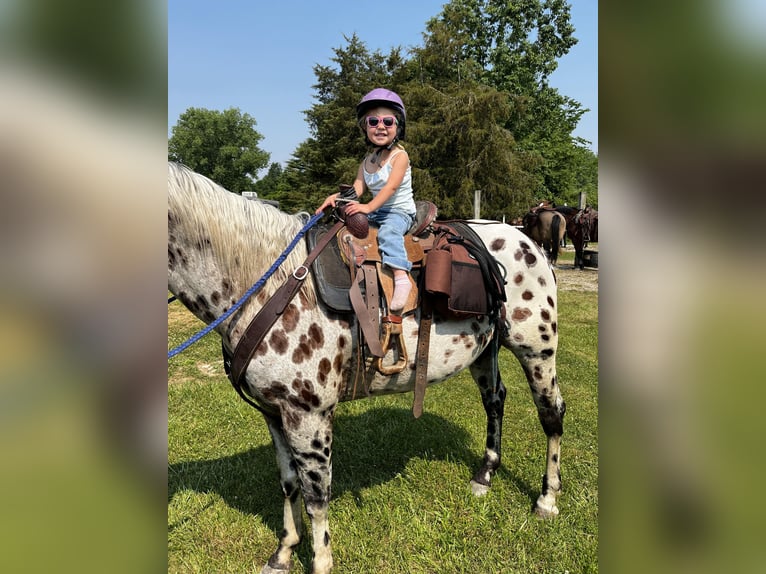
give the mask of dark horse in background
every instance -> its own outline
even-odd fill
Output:
[[[523,218],[522,223],[524,233],[532,239],[539,245],[544,248],[552,266],[556,265],[560,246],[564,237],[566,230],[566,223],[565,216],[553,209],[538,206],[529,211]]]
[[[566,206],[555,207],[555,211],[563,215],[566,220],[566,231],[575,249],[575,259],[574,266],[582,270],[584,266],[583,257],[583,252],[588,243],[598,241],[598,211],[589,206],[579,210],[575,208]]]

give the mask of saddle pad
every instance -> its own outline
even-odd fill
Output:
[[[342,260],[339,247],[337,242],[337,238],[333,238],[312,264],[311,269],[314,278],[318,296],[326,305],[336,312],[343,313],[352,313],[353,309],[349,295],[349,290],[351,286],[351,277],[349,268]],[[321,237],[329,231],[330,227],[326,225],[318,225],[309,229],[306,235],[307,247],[310,252]]]
[[[316,259],[311,266],[318,295],[323,302],[334,311],[341,313],[354,313],[348,292],[352,283],[346,251],[339,246],[337,238],[349,235],[343,227]],[[423,241],[408,234],[405,238],[405,246],[409,260],[415,265],[410,275],[411,284],[413,285],[408,302],[404,309],[405,313],[415,309],[417,302],[417,269],[424,258]],[[377,240],[377,228],[371,226],[367,238],[361,239],[350,237],[357,251],[364,251],[364,262],[375,262],[380,270],[380,257]],[[319,225],[310,229],[306,235],[307,247],[310,251],[321,237],[330,229],[328,225]],[[390,295],[386,287],[384,274],[379,272],[379,276],[388,300],[390,303]],[[393,293],[393,281],[389,292]]]

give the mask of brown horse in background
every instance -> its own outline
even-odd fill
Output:
[[[524,232],[539,245],[544,249],[549,258],[551,265],[555,267],[557,260],[560,246],[564,237],[566,230],[566,220],[564,215],[552,209],[541,208],[541,209],[534,208],[524,216],[522,223]]]
[[[554,208],[555,210],[566,218],[566,231],[575,249],[575,259],[574,266],[582,270],[584,266],[583,253],[589,242],[598,242],[598,211],[589,206],[581,210],[572,207],[564,206]]]

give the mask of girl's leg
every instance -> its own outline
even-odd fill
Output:
[[[382,263],[392,269],[394,274],[395,288],[391,304],[391,311],[402,309],[405,305],[411,289],[411,284],[407,274],[412,264],[408,261],[404,243],[404,236],[412,223],[412,216],[396,211],[378,210],[371,219],[379,224],[378,240]]]

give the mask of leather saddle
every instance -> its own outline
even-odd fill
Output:
[[[386,301],[390,301],[393,294],[393,279],[389,270],[381,267],[377,241],[377,229],[371,226],[369,236],[364,239],[354,238],[343,228],[314,261],[311,268],[319,298],[330,308],[339,313],[354,313],[355,309],[351,302],[350,291],[356,274],[349,271],[352,258],[358,264],[375,264]],[[425,252],[430,244],[428,239],[434,236],[429,227],[437,217],[437,208],[433,203],[426,201],[416,201],[416,219],[405,237],[405,246],[409,261],[413,264],[411,279],[413,283],[410,298],[402,314],[408,313],[414,310],[417,300],[417,280]],[[306,235],[307,247],[310,252],[322,237],[329,232],[330,224],[323,224],[311,228]]]

